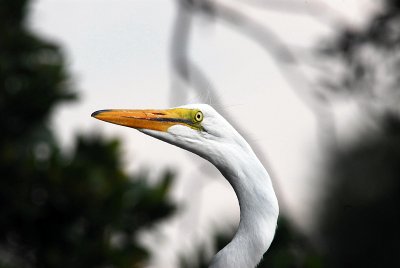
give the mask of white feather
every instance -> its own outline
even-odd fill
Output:
[[[279,211],[278,202],[269,175],[249,145],[241,135],[220,115],[210,106],[205,104],[193,104],[181,107],[201,110],[204,116],[201,124],[205,131],[200,131],[181,125],[176,125],[169,128],[167,132],[161,132],[149,130],[141,130],[142,132],[195,153],[213,163],[229,182],[232,186],[239,200],[240,212],[240,221],[238,229],[232,241],[213,257],[210,268],[251,268],[257,266],[263,255],[269,247],[274,237]]]

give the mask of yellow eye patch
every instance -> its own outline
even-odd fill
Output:
[[[181,122],[182,124],[197,130],[202,130],[202,128],[201,123],[204,117],[203,113],[199,110],[195,109],[180,108],[177,108],[168,110],[169,111],[176,114],[176,116],[172,116],[171,120],[178,122]]]

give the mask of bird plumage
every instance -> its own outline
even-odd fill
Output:
[[[215,165],[232,186],[238,198],[240,209],[240,222],[236,233],[231,242],[215,255],[210,264],[210,268],[251,268],[257,265],[269,247],[274,237],[279,211],[278,202],[269,175],[245,139],[218,113],[211,106],[204,104],[191,104],[168,110],[110,110],[100,111],[91,115],[98,119],[130,127],[136,128],[144,133],[197,154]],[[167,123],[167,127],[160,126]]]

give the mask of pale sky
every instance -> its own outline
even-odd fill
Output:
[[[69,146],[75,133],[102,133],[111,137],[119,137],[123,139],[126,167],[133,172],[146,167],[154,181],[166,169],[176,170],[177,179],[172,198],[183,205],[183,209],[178,216],[159,227],[158,236],[145,235],[144,240],[151,245],[159,245],[163,249],[156,252],[156,257],[149,267],[175,268],[177,253],[200,243],[207,231],[228,228],[237,224],[239,213],[236,197],[225,179],[212,167],[204,174],[203,165],[212,166],[200,158],[178,148],[146,136],[134,130],[100,122],[89,117],[93,111],[108,108],[167,108],[171,106],[170,100],[171,70],[169,61],[170,39],[175,10],[175,1],[161,0],[35,0],[31,17],[31,27],[42,35],[59,43],[65,52],[72,78],[80,97],[80,102],[60,107],[54,115],[53,125],[62,144]],[[273,179],[280,192],[280,201],[286,205],[284,213],[295,219],[299,226],[304,226],[312,213],[313,190],[319,188],[319,183],[311,176],[318,166],[320,154],[315,134],[316,128],[313,115],[296,96],[273,59],[255,43],[223,23],[209,24],[200,19],[195,24],[190,56],[203,70],[217,88],[223,107],[240,126],[259,154],[269,162],[269,169],[273,171]],[[310,49],[319,39],[329,37],[333,32],[328,26],[308,16],[260,10],[243,5],[241,10],[270,28],[292,47]],[[306,8],[314,3],[324,3],[340,15],[353,27],[360,27],[368,15],[376,9],[376,0],[334,0],[296,1]],[[186,102],[196,102],[199,96],[192,95]],[[240,1],[223,1],[237,7]],[[263,2],[254,0],[248,2]]]

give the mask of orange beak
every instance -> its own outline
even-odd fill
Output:
[[[179,124],[188,126],[192,127],[193,123],[190,119],[191,109],[177,108],[176,109],[158,110],[102,110],[94,112],[91,116],[97,119],[115,124],[137,129],[144,129],[155,130],[165,132],[167,131],[169,127]]]

